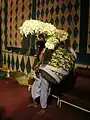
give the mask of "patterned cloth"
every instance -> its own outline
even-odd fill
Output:
[[[47,50],[44,57],[44,61],[40,68],[40,70],[42,74],[43,77],[48,80],[55,83],[54,81],[58,82],[58,83],[65,78],[66,75],[69,74],[70,71],[74,68],[76,59],[74,54],[68,50],[64,49],[66,48],[61,48],[60,45],[56,50],[52,51]],[[66,74],[63,73],[67,72],[66,73]]]

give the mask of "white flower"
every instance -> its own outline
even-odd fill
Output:
[[[59,41],[65,41],[68,37],[68,33],[66,31],[57,29],[56,34],[58,38],[59,39],[61,40]]]
[[[47,42],[45,43],[45,47],[49,49],[54,50],[55,47],[54,44]]]
[[[39,39],[37,39],[40,34],[44,35],[45,39],[46,42],[45,47],[49,49],[54,49],[57,44],[62,41],[65,41],[67,39],[68,35],[68,33],[63,30],[60,30],[55,27],[55,26],[50,23],[46,23],[39,20],[34,20],[30,19],[32,20],[26,20],[20,28],[19,27],[21,35],[27,37],[30,33],[31,35],[35,34],[37,38],[35,39],[37,40]],[[48,37],[45,37],[46,36]]]
[[[35,34],[42,34],[53,35],[56,29],[56,27],[50,23],[45,23],[41,21],[37,20],[31,20],[33,19],[29,20],[26,20],[23,24],[19,29],[20,29],[20,33],[23,35],[27,36],[29,34],[33,34],[35,31]]]

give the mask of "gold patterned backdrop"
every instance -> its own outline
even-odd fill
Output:
[[[2,49],[1,47],[2,55],[2,59],[0,61],[1,63],[6,65],[8,69],[10,69],[14,71],[21,71],[25,73],[30,73],[31,67],[30,62],[31,64],[30,60],[30,56],[22,54],[23,53],[9,51],[8,52],[7,47],[12,47],[19,48],[23,47],[21,45],[21,37],[20,33],[19,28],[25,20],[32,18],[32,0],[0,0],[0,10],[1,16],[0,20],[2,21],[0,21],[1,27],[1,43]]]
[[[5,41],[4,43],[5,39],[5,32],[4,34],[5,28],[5,23],[4,22],[5,18],[4,7],[5,9],[5,4],[4,0],[0,0],[0,3],[1,7],[0,5],[1,11],[1,37],[2,43],[1,41],[2,45],[2,50],[5,50],[5,43],[4,45]]]
[[[71,46],[76,50],[74,51],[79,52],[79,48],[80,34],[80,0],[37,0],[36,3],[36,19],[42,20],[43,21],[50,22],[56,26],[57,28],[66,30],[66,32],[67,30],[70,36],[70,40]]]
[[[16,47],[20,48],[22,47],[21,42],[21,37],[20,33],[19,28],[25,20],[29,19],[31,18],[32,8],[31,10],[32,5],[31,0],[8,0],[8,8],[7,23],[7,33],[8,37],[7,40],[8,38],[7,46],[10,47]]]

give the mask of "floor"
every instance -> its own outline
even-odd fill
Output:
[[[31,107],[27,107],[28,104],[32,103],[32,100],[30,94],[29,92],[28,94],[27,87],[18,85],[19,84],[15,83],[16,82],[8,79],[4,79],[6,80],[0,80],[0,120],[43,120],[41,119],[46,120],[67,120],[65,119],[70,120],[90,120],[90,116],[89,114],[75,108],[69,106],[65,104],[62,104],[62,108],[58,108],[56,105],[56,101],[54,98],[52,101],[49,105],[45,113],[41,115],[39,115],[36,113],[40,111],[40,107],[36,108]]]

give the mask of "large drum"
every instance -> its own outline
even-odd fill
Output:
[[[61,48],[60,46],[51,53],[49,52],[51,51],[45,53],[45,56],[43,64],[39,67],[40,72],[42,76],[43,77],[49,81],[53,82],[54,83],[60,83],[60,81],[64,79],[69,73],[73,68],[74,70],[75,60],[76,60],[74,55],[73,54],[73,53],[68,50],[64,49],[66,48]]]

